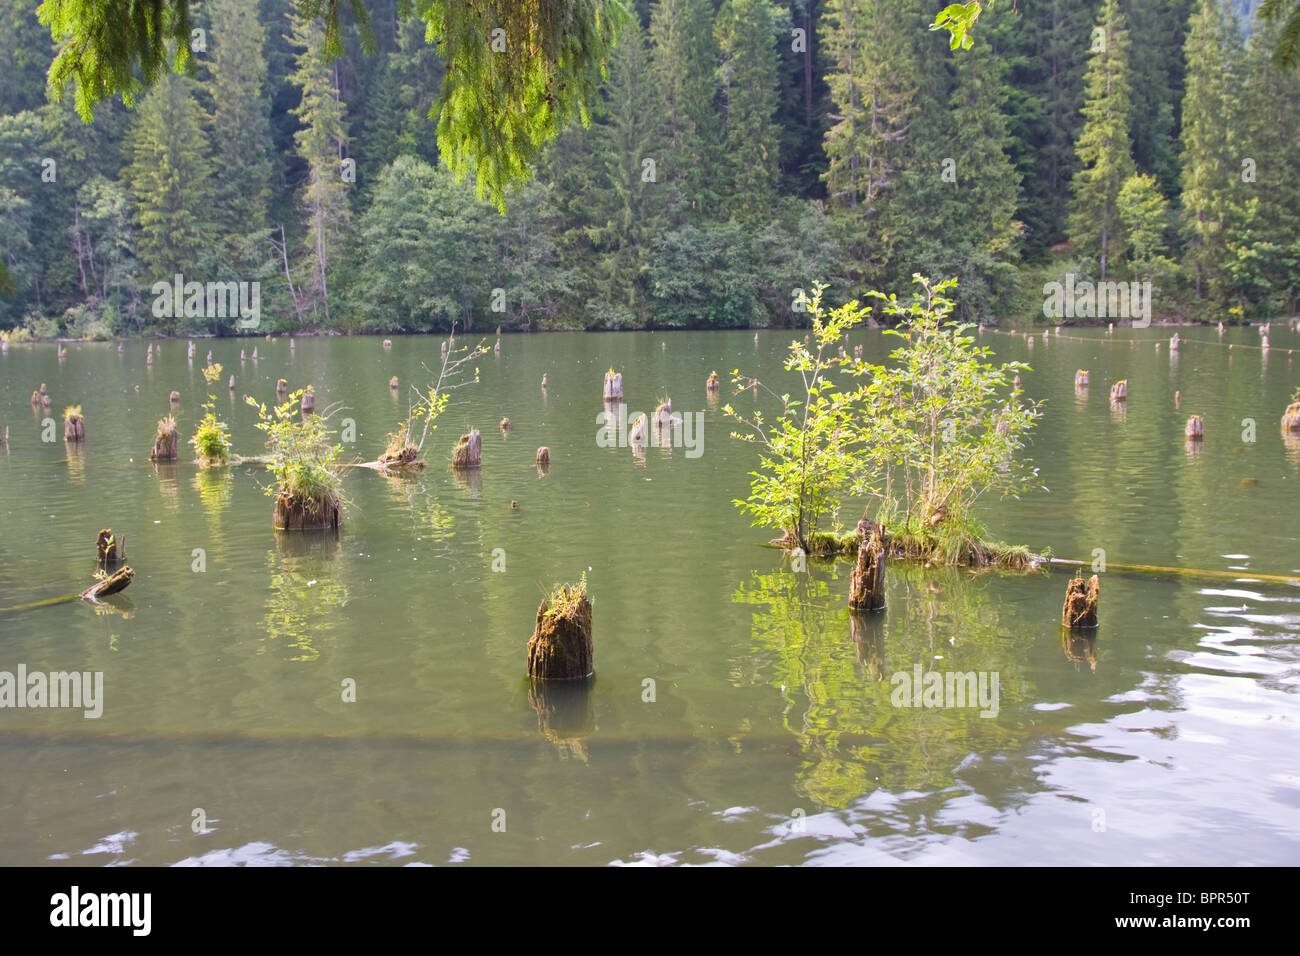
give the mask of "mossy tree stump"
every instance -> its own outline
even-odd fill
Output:
[[[323,494],[315,500],[305,500],[282,492],[275,499],[273,522],[276,530],[293,531],[337,530],[341,524],[342,512],[342,505],[337,495],[330,493]]]
[[[849,606],[853,611],[875,611],[885,609],[885,549],[883,528],[873,523],[863,532],[859,546],[857,563],[852,573]]]
[[[1086,584],[1081,576],[1073,578],[1069,582],[1063,608],[1062,625],[1072,629],[1095,629],[1098,625],[1097,610],[1099,598],[1099,578],[1094,574]]]
[[[538,609],[535,629],[527,647],[528,676],[535,680],[582,680],[594,674],[591,604],[583,585],[563,585],[543,599]]]
[[[482,445],[481,434],[474,428],[468,433],[461,436],[453,450],[452,459],[452,468],[459,470],[477,469],[481,467],[481,449]]]

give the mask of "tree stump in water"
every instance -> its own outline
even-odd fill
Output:
[[[315,501],[304,501],[282,493],[276,497],[273,519],[275,529],[284,531],[299,530],[304,531],[338,529],[341,522],[341,504],[336,495],[327,494]]]
[[[390,390],[395,391],[399,390],[399,380],[398,376],[394,376],[390,379],[389,386]]]
[[[179,435],[177,425],[169,418],[159,422],[158,429],[150,456],[152,461],[174,461],[178,456]]]
[[[96,600],[119,592],[125,589],[133,580],[134,570],[128,566],[124,566],[113,573],[99,580],[80,594],[80,598],[84,600]]]
[[[172,390],[169,397],[170,404],[179,404],[180,400],[180,394],[178,390]]]
[[[1080,577],[1072,578],[1068,584],[1066,598],[1063,608],[1062,625],[1069,628],[1092,629],[1098,626],[1097,611],[1099,596],[1099,578],[1094,574],[1087,583]]]
[[[666,397],[664,402],[660,403],[655,410],[653,417],[653,423],[656,429],[662,430],[663,428],[672,427],[673,421],[671,399]]]
[[[1113,384],[1110,395],[1111,401],[1123,401],[1127,399],[1127,380],[1121,380]]]
[[[283,402],[284,398],[287,397],[288,389],[287,381],[282,378],[277,381],[276,390],[277,398]]]
[[[111,529],[102,529],[98,534],[96,543],[98,563],[102,566],[115,565],[124,557],[124,543],[117,540]]]
[[[1077,370],[1076,373],[1074,382],[1076,387],[1088,387],[1090,382],[1090,374],[1088,370]]]
[[[720,379],[717,372],[715,371],[711,373],[706,382],[706,391],[716,391],[720,389],[721,385]]]
[[[309,386],[307,390],[303,393],[300,403],[300,410],[303,415],[314,414],[315,398],[312,388]]]
[[[1185,426],[1185,438],[1193,440],[1199,440],[1203,438],[1203,420],[1201,416],[1192,414],[1189,418]]]
[[[605,400],[622,400],[623,396],[622,381],[622,374],[608,371],[604,375],[603,392],[603,396]]]
[[[549,465],[550,461],[550,451],[548,446],[540,446],[536,453],[535,463],[538,465]]]
[[[529,677],[538,680],[577,680],[589,677],[594,673],[591,602],[581,585],[567,585],[558,588],[540,603],[534,632],[527,647]]]
[[[475,428],[468,433],[461,436],[453,451],[452,460],[452,467],[459,470],[481,468],[481,435]]]
[[[0,426],[0,446],[7,446],[9,438],[9,426]]]
[[[1295,433],[1300,433],[1300,400],[1288,406],[1282,418],[1281,424],[1284,431]]]
[[[873,522],[868,522],[860,541],[857,563],[852,573],[849,606],[854,611],[873,611],[885,609],[885,553],[883,528]]]
[[[85,438],[85,433],[84,418],[78,410],[67,415],[64,422],[64,437],[66,442],[82,442]]]

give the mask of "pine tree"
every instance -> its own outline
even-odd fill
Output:
[[[1201,0],[1189,23],[1185,49],[1187,68],[1186,90],[1182,110],[1182,199],[1188,243],[1187,261],[1194,274],[1196,296],[1206,298],[1218,308],[1227,300],[1226,235],[1231,202],[1227,191],[1238,173],[1225,127],[1235,100],[1233,43],[1222,6],[1217,0]]]
[[[324,57],[326,34],[322,24],[295,16],[291,20],[293,40],[301,49],[292,78],[301,91],[301,103],[292,112],[303,126],[294,136],[298,152],[307,165],[307,180],[302,192],[302,202],[307,214],[306,257],[306,276],[301,290],[308,304],[322,308],[325,322],[329,322],[329,274],[343,243],[344,232],[350,220],[348,186],[343,177],[342,165],[347,144],[345,109],[339,93],[336,74],[337,64],[328,64]]]
[[[175,273],[192,270],[214,237],[213,211],[215,207],[209,144],[202,127],[202,114],[194,93],[194,82],[184,77],[171,74],[161,77],[140,103],[127,139],[131,160],[123,175],[134,198],[139,229],[136,251],[142,266],[142,279],[146,285],[162,280],[170,282]]]
[[[215,189],[222,225],[231,233],[247,234],[265,228],[271,189],[269,106],[266,95],[267,65],[262,52],[266,32],[258,18],[257,7],[242,0],[209,0],[207,11],[210,17],[212,42],[211,75],[207,87],[213,103],[212,134],[218,160],[215,172]]]
[[[722,130],[717,103],[719,94],[716,66],[720,55],[714,33],[713,14],[710,0],[660,0],[651,7],[650,34],[652,45],[651,72],[661,98],[655,109],[662,118],[662,136],[665,154],[659,163],[662,181],[674,185],[688,208],[697,216],[716,213],[721,200],[715,166],[720,159]]]
[[[1085,255],[1098,258],[1100,278],[1105,280],[1109,265],[1122,259],[1124,248],[1123,230],[1117,206],[1119,193],[1125,181],[1135,172],[1130,132],[1129,40],[1125,19],[1116,0],[1105,0],[1092,39],[1091,54],[1085,77],[1084,125],[1075,148],[1082,167],[1074,177],[1069,229],[1072,243]]]
[[[774,8],[770,0],[726,0],[718,13],[715,30],[722,58],[719,70],[725,119],[726,177],[729,194],[727,208],[742,219],[767,215],[774,201],[780,172],[780,131],[775,122],[780,78],[775,32],[783,28],[788,32],[788,15]]]

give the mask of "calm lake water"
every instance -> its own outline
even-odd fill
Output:
[[[89,585],[99,527],[122,536],[137,579],[109,609],[74,602],[0,614],[0,669],[103,671],[103,717],[72,710],[0,709],[0,864],[543,864],[674,863],[1295,864],[1300,861],[1300,587],[1251,579],[1251,573],[1300,575],[1300,444],[1286,445],[1277,422],[1300,378],[1289,354],[1300,336],[1274,326],[1271,353],[1258,352],[1258,330],[1185,329],[1182,352],[1170,355],[1167,330],[1088,330],[1046,341],[984,333],[1002,357],[1029,360],[1025,391],[1047,403],[1031,449],[1049,491],[987,504],[982,515],[996,538],[1052,549],[1057,557],[1232,571],[1240,578],[1104,573],[1100,627],[1093,646],[1063,644],[1059,621],[1067,574],[981,574],[891,565],[886,613],[857,625],[845,610],[850,564],[814,564],[800,575],[733,506],[757,460],[704,392],[709,371],[776,376],[790,332],[507,336],[425,446],[430,468],[412,481],[353,471],[338,537],[273,533],[264,469],[150,465],[153,428],[177,388],[183,439],[201,414],[204,354],[225,365],[217,403],[244,455],[262,450],[245,393],[271,401],[276,378],[315,386],[318,410],[338,401],[357,428],[348,456],[373,459],[406,407],[406,384],[429,382],[440,340],[355,338],[199,341],[193,365],[175,340],[147,367],[144,342],[110,345],[12,347],[0,361],[0,419],[12,436],[0,459],[0,608],[68,593]],[[594,604],[596,678],[587,690],[529,698],[524,647],[545,588],[586,572]],[[703,412],[703,451],[599,447],[600,377],[612,365],[624,370],[627,408],[647,412],[666,394],[677,412]],[[891,675],[916,669],[998,674],[998,712],[893,706]],[[45,442],[27,396],[46,381],[55,406],[84,405],[87,437],[83,450]],[[484,431],[483,474],[466,482],[447,468],[453,439],[470,424]],[[1206,435],[1199,452],[1184,447],[1183,423],[1202,413]],[[1127,410],[1111,411],[1109,385],[1129,379]],[[890,339],[862,331],[868,357],[884,358]],[[540,478],[532,462],[538,445],[551,448],[551,472]],[[1091,370],[1090,393],[1075,394],[1075,369]]]

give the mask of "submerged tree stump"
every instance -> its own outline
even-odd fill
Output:
[[[278,530],[290,531],[295,530],[305,531],[338,529],[341,523],[341,503],[335,494],[328,493],[315,500],[308,500],[292,497],[282,492],[276,497],[273,518],[274,527]]]
[[[180,394],[178,390],[172,390],[169,397],[170,404],[179,404],[180,400]]]
[[[175,461],[178,456],[179,435],[177,426],[170,417],[159,422],[158,429],[150,456],[152,461]]]
[[[713,371],[708,378],[706,382],[706,390],[711,392],[720,390],[721,382],[717,372]]]
[[[390,378],[389,385],[390,390],[395,391],[399,390],[399,377],[395,375]]]
[[[535,680],[581,680],[594,674],[591,603],[582,585],[566,585],[558,588],[540,603],[535,628],[527,647],[528,675]]]
[[[1088,387],[1090,382],[1090,374],[1089,370],[1080,370],[1082,369],[1076,371],[1074,383],[1076,387]]]
[[[868,522],[860,541],[857,562],[851,576],[849,607],[856,611],[875,611],[885,609],[885,561],[884,528],[872,522]]]
[[[315,406],[315,395],[310,385],[303,393],[300,403],[300,410],[303,415],[313,414]]]
[[[1201,416],[1192,414],[1189,418],[1185,426],[1185,438],[1193,440],[1201,440],[1203,437],[1203,420]]]
[[[458,470],[477,469],[481,467],[481,434],[474,428],[468,433],[461,436],[453,450],[452,459],[452,467]]]
[[[549,465],[550,461],[550,451],[548,446],[542,446],[537,449],[535,463],[539,465]]]
[[[124,541],[119,541],[114,535],[111,529],[101,529],[97,535],[96,546],[98,563],[102,566],[115,565],[124,558]]]
[[[1292,433],[1300,433],[1300,400],[1289,405],[1284,413],[1281,422],[1283,430]]]
[[[1081,576],[1073,578],[1069,582],[1063,608],[1062,625],[1069,628],[1092,629],[1098,626],[1097,610],[1099,598],[1099,578],[1094,574],[1086,584]]]
[[[1125,401],[1127,398],[1127,380],[1121,380],[1116,382],[1112,386],[1110,395],[1111,401]]]
[[[658,405],[654,413],[653,420],[653,424],[657,429],[661,429],[672,426],[673,422],[671,398],[666,398],[663,402]]]
[[[85,438],[85,430],[84,419],[80,412],[73,412],[68,414],[64,421],[64,437],[66,442],[82,442]]]
[[[9,439],[9,426],[0,426],[0,446],[7,446]]]
[[[605,400],[622,400],[623,396],[622,379],[622,373],[615,373],[611,371],[607,371],[604,376],[603,389],[603,396]]]
[[[79,594],[81,599],[94,601],[100,598],[115,594],[125,589],[133,581],[134,571],[130,566],[124,566],[111,574],[100,579],[93,585]]]

